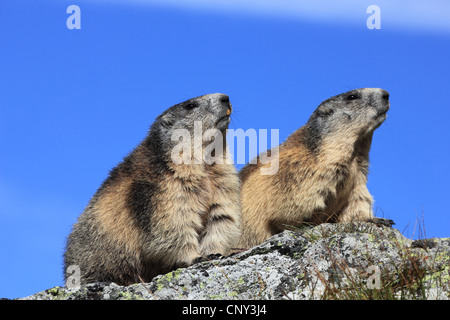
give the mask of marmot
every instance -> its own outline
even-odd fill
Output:
[[[260,169],[271,165],[258,160],[255,164],[246,164],[239,173],[241,184],[242,233],[239,247],[249,248],[262,242],[269,237],[290,227],[305,223],[319,224],[323,222],[342,222],[371,220],[373,216],[372,207],[373,199],[366,186],[369,162],[369,154],[373,133],[384,121],[390,105],[388,91],[376,88],[365,88],[350,91],[333,97],[322,102],[314,112],[307,123],[291,135],[277,148],[270,150],[272,159],[278,152],[279,166],[278,172],[272,175],[261,175]]]
[[[95,194],[75,224],[68,238],[64,259],[65,268],[72,265],[80,266],[81,284],[102,281],[126,285],[143,281],[148,282],[156,275],[189,265],[197,258],[213,254],[226,255],[239,239],[240,231],[239,179],[236,170],[231,161],[208,164],[201,162],[175,164],[172,159],[179,137],[173,138],[177,128],[183,133],[189,133],[195,147],[183,155],[184,159],[192,159],[199,150],[201,155],[207,143],[201,139],[204,132],[211,129],[222,133],[223,137],[230,121],[231,105],[227,95],[217,93],[197,97],[171,107],[157,117],[145,139],[118,165],[114,168]],[[199,123],[203,130],[199,132],[194,123]],[[227,149],[221,156],[226,159],[229,155]]]

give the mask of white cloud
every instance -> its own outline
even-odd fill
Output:
[[[450,33],[450,1],[446,0],[344,0],[337,1],[333,0],[115,0],[116,3],[125,4],[169,6],[195,10],[257,15],[271,17],[286,17],[317,21],[323,23],[358,25],[365,26],[365,22],[369,15],[366,12],[367,7],[374,4],[379,6],[381,10],[381,28],[411,31],[426,31]],[[110,4],[111,0],[100,0]]]

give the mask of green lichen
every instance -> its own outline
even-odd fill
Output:
[[[182,273],[182,269],[177,269],[175,270],[170,272],[162,276],[157,281],[156,279],[157,290],[160,290],[167,286],[168,284],[172,282],[173,279],[177,280],[181,274]]]
[[[52,288],[48,290],[48,293],[54,296],[58,296],[60,292],[60,287],[58,286],[53,288]]]
[[[443,264],[450,264],[450,254],[446,252],[442,252],[435,257],[434,261]]]
[[[175,279],[178,279],[181,274],[183,270],[184,269],[179,269],[181,268],[177,269],[172,272]]]
[[[368,236],[368,241],[373,242],[371,243],[375,243],[377,240],[377,239],[374,234],[369,233]]]
[[[449,284],[450,286],[450,267],[445,267],[444,269],[437,271],[425,276],[424,278],[424,282],[428,282],[431,286],[433,288],[438,286],[441,287],[443,283],[444,284]]]
[[[142,296],[137,294],[134,294],[130,292],[126,292],[120,292],[118,293],[118,297],[122,299],[119,300],[144,300]]]
[[[444,285],[450,287],[450,254],[447,252],[442,252],[433,257],[433,263],[437,266],[434,268],[439,269],[434,272],[427,274],[424,279],[424,282],[428,283],[432,288],[442,287]]]
[[[50,298],[54,300],[64,300],[71,295],[69,294],[62,287],[58,286],[47,290],[47,294],[48,293]]]
[[[156,280],[157,290],[160,290],[166,287],[167,284],[171,282],[170,281],[172,278],[172,273],[164,275],[162,277]]]
[[[229,292],[227,293],[228,297],[232,298],[236,298],[238,297],[238,293],[235,291],[231,291],[233,292]]]

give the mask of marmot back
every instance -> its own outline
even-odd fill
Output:
[[[386,113],[389,108],[389,93],[383,89],[364,88],[350,91],[333,97],[321,103],[304,126],[295,132],[276,150],[271,150],[273,159],[278,151],[279,168],[275,175],[260,175],[260,169],[271,164],[262,164],[259,160],[255,165],[248,164],[240,171],[241,187],[242,226],[243,232],[239,246],[246,248],[259,244],[271,236],[288,228],[306,222],[316,224],[328,221],[332,222],[363,221],[372,219],[372,198],[366,186],[369,162],[368,157],[374,130],[378,128],[386,118]]]
[[[226,256],[239,239],[240,230],[239,181],[234,166],[223,161],[207,164],[196,156],[202,155],[208,142],[203,139],[204,131],[213,130],[224,135],[230,120],[231,106],[228,96],[221,94],[211,94],[191,99],[174,106],[162,113],[151,126],[148,136],[112,171],[93,197],[79,218],[68,238],[64,260],[66,268],[71,265],[79,266],[81,273],[81,283],[101,281],[110,281],[123,285],[144,281],[148,282],[155,276],[178,267],[191,265],[195,258],[218,253]],[[227,150],[214,150],[216,159],[228,158]],[[181,155],[184,161],[180,163],[172,160]],[[181,136],[183,140],[183,148],[179,148]]]

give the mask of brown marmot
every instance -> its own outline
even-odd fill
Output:
[[[90,201],[69,235],[64,256],[65,269],[72,265],[78,266],[81,273],[81,284],[102,281],[126,285],[143,281],[148,282],[155,276],[192,263],[196,258],[213,254],[226,255],[239,239],[240,232],[239,179],[231,160],[214,163],[195,162],[195,153],[202,155],[209,142],[202,138],[206,131],[216,130],[224,136],[230,120],[231,106],[228,96],[223,94],[210,94],[194,98],[173,106],[156,118],[147,136],[119,165],[114,168]],[[194,148],[187,150],[179,147],[180,139],[186,133],[192,138]],[[178,152],[189,152],[182,157],[193,162],[174,163],[173,156]],[[228,159],[228,150],[222,153],[212,149],[213,156]],[[200,124],[200,130],[195,123]],[[177,131],[183,134],[175,135]]]
[[[272,175],[262,175],[260,168],[270,168],[271,163],[257,160],[256,164],[248,164],[242,168],[239,174],[241,182],[242,233],[239,246],[244,249],[258,244],[273,235],[289,227],[296,226],[302,223],[365,221],[373,218],[372,205],[373,200],[366,186],[369,162],[369,154],[373,133],[384,121],[390,105],[388,91],[376,88],[365,88],[350,91],[333,97],[322,102],[314,112],[307,123],[291,135],[280,146],[269,151],[271,158],[278,158],[278,172]]]

